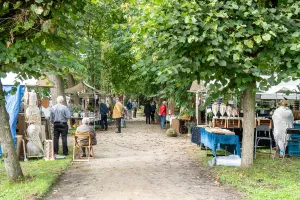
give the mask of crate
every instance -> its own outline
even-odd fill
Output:
[[[300,134],[291,134],[290,140],[295,140],[300,141]]]
[[[299,151],[300,153],[300,142],[289,142],[288,145],[288,151],[290,155],[290,152],[294,152],[297,151],[298,152]]]
[[[300,129],[300,124],[293,124],[295,129]]]
[[[290,151],[289,150],[288,155],[293,156],[300,156],[300,151]]]

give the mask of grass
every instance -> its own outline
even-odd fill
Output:
[[[211,156],[205,157],[205,150],[200,151],[198,147],[197,149],[193,154],[200,164],[208,169],[219,184],[228,184],[233,186],[244,195],[245,199],[259,200],[278,199],[289,199],[293,200],[300,199],[300,157],[295,157],[285,158],[285,160],[279,159],[274,160],[267,155],[258,155],[254,162],[253,166],[250,168],[226,167],[222,166],[208,167],[210,166],[206,163],[214,157]],[[211,150],[208,154],[212,154]]]
[[[42,199],[48,191],[49,192],[52,186],[60,175],[64,172],[67,167],[71,164],[72,158],[71,153],[64,159],[57,160],[51,161],[46,161],[42,159],[31,159],[27,162],[21,162],[22,169],[25,176],[25,180],[19,183],[10,184],[6,175],[4,167],[4,163],[0,161],[0,199],[11,200],[34,199]]]

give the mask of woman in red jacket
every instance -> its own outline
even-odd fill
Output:
[[[160,106],[159,111],[160,121],[161,125],[161,129],[165,128],[164,127],[164,126],[166,119],[166,111],[167,113],[166,108],[167,110],[166,105],[166,101],[163,101],[163,104]]]

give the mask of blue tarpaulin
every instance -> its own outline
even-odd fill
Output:
[[[25,86],[23,85],[19,85],[15,94],[10,94],[10,92],[14,86],[6,85],[4,85],[2,89],[8,93],[5,97],[6,103],[6,109],[9,115],[9,122],[10,128],[14,142],[15,147],[16,145],[16,125],[17,125],[19,109],[21,104],[22,98],[24,94]],[[0,147],[0,156],[2,155],[2,151]]]

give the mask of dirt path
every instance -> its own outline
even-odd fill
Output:
[[[215,185],[213,180],[204,175],[204,171],[196,165],[185,150],[191,147],[189,138],[180,137],[176,138],[169,138],[162,132],[157,124],[147,125],[142,121],[134,121],[132,122],[127,122],[127,128],[122,129],[122,133],[118,134],[114,133],[114,128],[110,127],[108,132],[98,132],[98,144],[95,148],[95,158],[88,163],[74,163],[69,169],[61,178],[59,182],[54,188],[51,196],[47,199],[78,200],[92,199],[107,200],[185,200],[214,199],[218,200],[225,199],[241,199],[241,196],[235,192],[225,187],[220,187]]]

